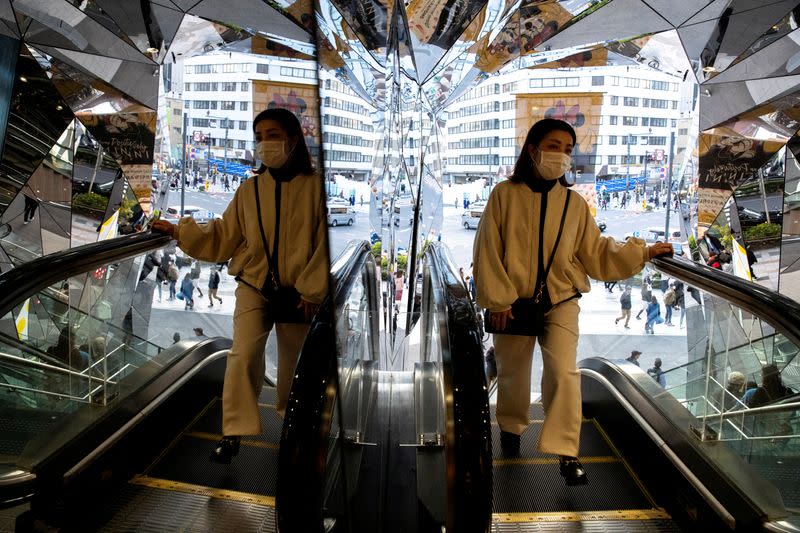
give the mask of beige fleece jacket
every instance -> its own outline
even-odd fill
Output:
[[[318,175],[299,175],[281,185],[280,233],[277,265],[282,286],[295,286],[305,301],[320,304],[328,293],[329,263],[327,252],[327,228],[322,177]],[[260,288],[264,285],[269,268],[262,241],[256,209],[255,179],[248,179],[241,184],[221,218],[199,225],[190,217],[181,218],[174,235],[180,247],[189,255],[202,261],[221,262],[230,259],[228,272],[255,288]],[[271,254],[275,235],[275,197],[276,183],[268,171],[259,176],[259,191],[264,229]]]
[[[478,305],[493,312],[506,311],[517,298],[532,297],[537,276],[537,261],[541,196],[522,182],[504,181],[497,185],[490,195],[475,237],[473,259]],[[581,195],[572,191],[560,243],[547,279],[547,286],[552,303],[557,304],[573,296],[590,290],[589,276],[604,281],[625,279],[640,271],[648,259],[647,246],[642,239],[630,238],[623,244],[601,235],[587,204]],[[557,183],[548,193],[544,237],[544,263],[546,268],[556,239],[568,189]]]

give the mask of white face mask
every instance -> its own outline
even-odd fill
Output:
[[[571,156],[561,152],[556,152],[537,150],[539,156],[533,158],[534,165],[543,179],[548,180],[554,180],[560,178],[571,169],[572,163]]]
[[[286,141],[261,141],[256,146],[256,151],[257,157],[261,160],[263,164],[269,168],[280,168],[285,164],[289,157],[286,147]]]

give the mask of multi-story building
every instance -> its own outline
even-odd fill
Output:
[[[322,120],[322,137],[325,159],[325,173],[328,178],[338,175],[361,181],[368,180],[371,174],[378,134],[375,130],[373,119],[374,109],[350,88],[327,72],[323,71],[320,89]]]
[[[233,52],[224,52],[192,57],[184,61],[182,97],[189,116],[188,131],[190,143],[195,149],[195,158],[202,163],[209,157],[247,164],[254,164],[253,118],[270,104],[291,109],[300,116],[306,139],[313,156],[317,157],[321,141],[325,150],[325,173],[327,177],[339,174],[356,179],[367,179],[371,171],[376,136],[372,121],[373,110],[348,87],[325,72],[318,92],[318,73],[315,61]],[[316,129],[321,122],[322,132]]]
[[[679,107],[681,80],[646,68],[613,66],[592,68],[545,70],[519,70],[492,77],[464,94],[448,108],[445,180],[460,182],[489,177],[501,178],[510,174],[526,131],[531,124],[517,125],[517,104],[523,100],[552,95],[577,96],[596,102],[590,111],[579,119],[594,129],[593,146],[575,159],[582,173],[580,181],[588,182],[606,176],[643,175],[647,163],[647,175],[660,174],[668,158],[671,134],[678,132]],[[570,109],[564,111],[569,116]]]

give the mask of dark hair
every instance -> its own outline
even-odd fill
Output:
[[[308,174],[313,172],[313,167],[310,155],[305,140],[300,122],[297,116],[290,111],[284,108],[272,108],[261,111],[255,118],[253,122],[253,130],[255,134],[257,124],[264,120],[273,120],[279,123],[286,131],[289,136],[297,139],[297,143],[294,148],[287,163],[287,169],[290,173],[299,174]],[[267,167],[262,163],[259,173],[263,172]]]
[[[573,139],[573,146],[577,143],[575,131],[571,125],[564,121],[550,118],[546,118],[536,122],[530,129],[527,135],[519,156],[515,164],[510,180],[520,182],[525,180],[525,176],[528,175],[533,167],[533,162],[528,151],[528,146],[532,144],[537,147],[548,133],[552,131],[563,131],[569,133]],[[571,185],[563,176],[558,180],[563,186],[567,187]]]
[[[762,386],[768,393],[771,399],[775,400],[784,396],[785,396],[785,389],[782,383],[778,367],[774,364],[767,364],[762,367]]]

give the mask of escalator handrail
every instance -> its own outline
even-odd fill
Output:
[[[21,302],[44,289],[72,277],[87,273],[101,266],[138,256],[165,247],[172,239],[166,235],[147,233],[138,233],[104,241],[85,245],[46,255],[20,265],[0,275],[0,292],[3,296],[0,302],[0,317],[6,316],[10,312]]]
[[[652,264],[660,271],[706,292],[719,297],[765,320],[798,347],[800,347],[800,303],[757,283],[751,282],[703,264],[683,259],[660,257],[651,260]]]
[[[444,316],[447,347],[442,349],[442,371],[444,383],[445,413],[445,457],[447,465],[447,529],[455,531],[476,530],[488,530],[492,514],[492,464],[490,416],[483,360],[483,349],[477,314],[447,247],[440,243],[431,243],[426,250],[432,282],[436,284],[433,292],[434,304]]]
[[[729,525],[749,527],[765,519],[785,516],[781,495],[776,488],[748,468],[742,468],[742,460],[736,452],[714,444],[701,442],[691,430],[696,419],[685,407],[638,367],[625,362],[621,363],[597,357],[580,360],[578,366],[583,378],[591,378],[601,384],[631,416],[658,446],[671,462]],[[720,463],[731,465],[727,468],[720,468]],[[584,402],[588,397],[583,390]],[[604,413],[609,410],[603,405]]]

